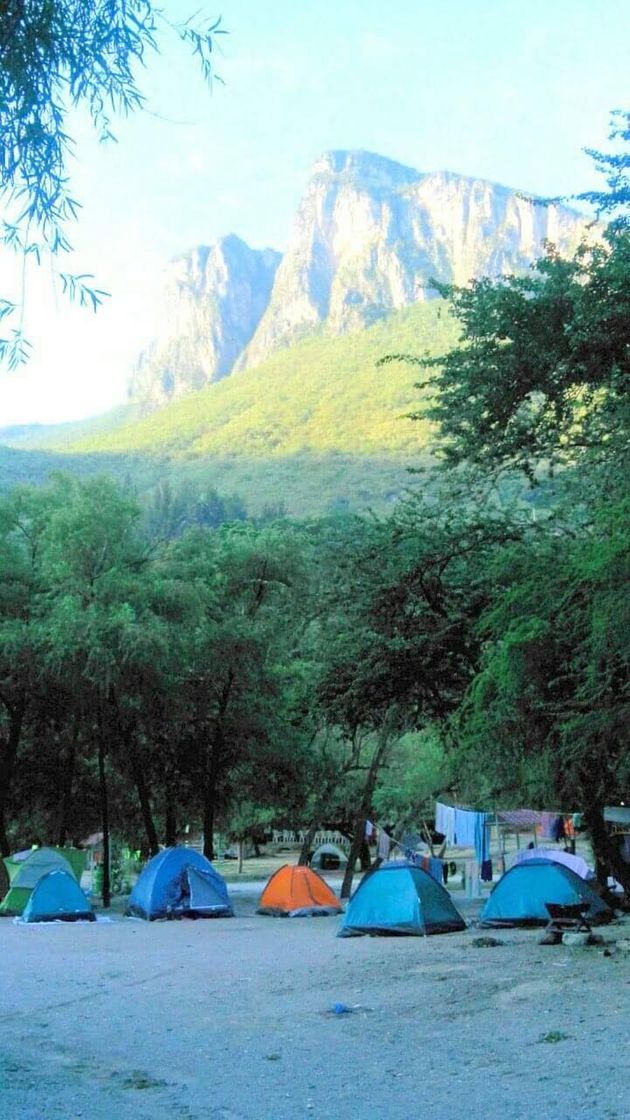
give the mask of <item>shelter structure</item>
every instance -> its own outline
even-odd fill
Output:
[[[54,869],[43,875],[33,889],[23,911],[22,920],[27,923],[61,921],[96,921],[95,915],[85,895],[74,876],[63,869]]]
[[[80,883],[82,875],[86,867],[88,853],[84,849],[76,847],[68,846],[61,847],[55,846],[48,846],[48,850],[58,852],[70,865],[72,872],[78,883]],[[32,856],[34,851],[39,850],[37,846],[13,854],[9,857],[12,864],[19,864]]]
[[[342,913],[342,907],[333,891],[317,872],[306,866],[283,865],[269,879],[261,895],[257,912],[265,915],[285,917],[322,916]]]
[[[309,862],[310,867],[319,871],[324,870],[333,870],[346,867],[348,862],[348,858],[344,851],[336,845],[331,843],[323,843],[314,852]]]
[[[137,880],[130,898],[129,913],[147,920],[188,917],[195,918],[232,917],[234,913],[225,881],[206,857],[192,849],[183,847],[165,848],[150,860]]]
[[[6,895],[10,886],[10,880],[8,871],[4,860],[0,858],[0,903]]]
[[[560,849],[541,848],[520,849],[511,857],[510,866],[532,861],[545,860],[562,864],[577,874],[582,879],[587,880],[596,878],[594,871],[583,858]]]
[[[20,861],[16,863],[7,862],[7,868],[11,879],[10,888],[0,904],[0,914],[21,915],[30,897],[33,890],[41,878],[52,870],[61,869],[67,873],[76,881],[70,864],[58,850],[45,847],[31,850],[30,854]]]
[[[602,922],[612,919],[612,911],[589,884],[564,864],[549,860],[532,860],[516,864],[506,872],[493,888],[480,915],[481,924],[485,926],[509,926],[546,924],[549,919],[548,903],[557,906],[574,906],[585,903],[585,916],[589,921]]]
[[[408,861],[393,861],[365,874],[351,898],[341,922],[337,936],[342,937],[365,935],[412,935],[417,936],[460,931],[466,929],[466,923],[455,907],[447,890],[423,869]]]

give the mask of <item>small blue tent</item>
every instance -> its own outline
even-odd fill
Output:
[[[166,848],[152,858],[143,870],[132,891],[129,908],[130,913],[148,920],[153,920],[166,917],[233,917],[233,910],[225,882],[212,865],[204,856],[191,849],[180,847]]]
[[[95,916],[87,899],[73,875],[68,871],[61,869],[55,869],[44,874],[35,885],[22,914],[22,921],[30,923],[60,921],[96,921]]]
[[[343,937],[360,935],[393,934],[423,935],[464,930],[467,926],[443,886],[422,869],[407,861],[392,861],[367,874],[360,882],[349,903],[336,936]]]
[[[480,915],[481,924],[485,926],[520,925],[548,923],[550,916],[545,903],[560,905],[576,905],[582,902],[589,904],[585,916],[590,921],[608,921],[612,916],[612,912],[590,885],[569,868],[554,861],[539,860],[517,864],[507,871],[495,885]]]

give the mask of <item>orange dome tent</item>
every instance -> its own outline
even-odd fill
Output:
[[[259,902],[258,913],[274,916],[321,916],[341,913],[342,909],[336,896],[323,879],[317,873],[307,866],[298,866],[284,865],[271,876],[264,889]]]

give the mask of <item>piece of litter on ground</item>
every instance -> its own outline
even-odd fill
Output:
[[[374,1009],[360,1004],[348,1005],[344,1003],[338,1002],[328,1009],[322,1012],[323,1015],[331,1017],[338,1017],[353,1014],[370,1012]]]

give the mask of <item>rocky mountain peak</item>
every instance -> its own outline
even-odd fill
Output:
[[[235,234],[228,234],[212,245],[201,245],[173,259],[165,269],[162,296],[158,310],[156,334],[148,348],[140,355],[130,381],[129,397],[149,409],[202,387],[227,375],[251,338],[267,305],[281,254],[272,249],[254,250]]]
[[[393,189],[415,182],[421,177],[421,172],[375,153],[359,149],[351,150],[332,150],[324,153],[314,164],[309,181],[311,185],[318,185],[324,180],[336,179],[338,182],[368,190]]]
[[[321,329],[337,334],[358,330],[408,304],[431,298],[430,278],[463,285],[475,277],[523,271],[542,253],[545,239],[564,251],[574,247],[585,228],[583,217],[562,206],[540,206],[504,186],[446,171],[424,172],[364,150],[335,150],[324,153],[316,162],[298,208],[285,256],[271,249],[253,250],[234,233],[182,255],[168,266],[157,338],[140,358],[131,383],[131,396],[151,406],[258,363],[271,353]]]

